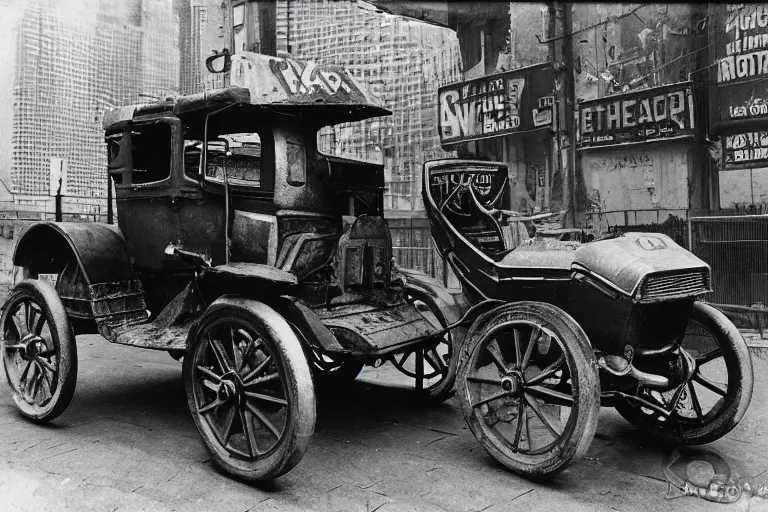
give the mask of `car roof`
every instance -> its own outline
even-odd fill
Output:
[[[374,117],[391,115],[391,111],[383,107],[381,100],[371,95],[365,86],[354,79],[346,70],[339,66],[317,65],[313,62],[306,62],[246,52],[231,56],[231,70],[225,74],[229,81],[228,86],[152,104],[131,105],[108,110],[103,118],[103,128],[109,132],[125,126],[128,121],[145,114],[162,113],[174,114],[189,123],[202,122],[206,115],[229,105],[236,105],[250,111],[268,111],[277,115],[298,116],[303,124],[322,126],[363,120]]]

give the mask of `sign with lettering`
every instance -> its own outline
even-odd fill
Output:
[[[768,167],[768,132],[764,131],[751,132],[726,135],[723,139],[724,149],[723,153],[725,169],[734,169],[755,167]]]
[[[581,102],[579,109],[579,119],[578,144],[579,148],[607,146],[625,143],[641,142],[673,138],[694,137],[695,131],[694,103],[691,81],[612,96]]]
[[[211,76],[222,78],[224,84],[228,82],[229,86],[248,89],[250,96],[247,101],[253,105],[306,105],[330,107],[342,107],[335,111],[353,117],[364,115],[357,111],[359,106],[384,108],[381,98],[373,95],[366,85],[355,80],[353,76],[340,66],[319,64],[247,52],[232,55],[230,72],[213,74]],[[333,112],[332,108],[327,108],[327,112]]]
[[[551,64],[546,63],[442,87],[438,91],[439,134],[442,145],[452,145],[463,142],[495,137],[522,132],[551,125],[552,121],[552,105],[538,105],[539,98],[552,94],[554,86],[554,77]]]
[[[716,131],[738,122],[768,119],[768,4],[711,4],[713,20],[711,27],[715,58],[711,72],[711,81],[717,85],[711,88],[710,114],[712,127]]]

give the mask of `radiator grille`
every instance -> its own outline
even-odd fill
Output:
[[[646,278],[641,287],[639,299],[662,299],[666,297],[692,296],[702,294],[710,291],[710,279],[709,272],[704,268],[695,270],[663,275],[651,275]]]

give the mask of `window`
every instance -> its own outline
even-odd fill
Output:
[[[234,46],[233,53],[237,53],[246,50],[247,41],[246,41],[245,18],[245,9],[246,7],[245,3],[233,6],[233,24]]]
[[[132,130],[113,135],[107,137],[108,149],[108,167],[117,185],[133,185],[159,182],[169,178],[171,170],[171,139],[172,135],[171,126],[165,123],[153,123],[134,126]]]
[[[287,182],[292,185],[297,186],[303,185],[306,181],[306,155],[304,146],[300,142],[288,141],[287,143],[288,155],[288,169]]]
[[[184,171],[185,175],[193,179],[199,179],[200,175],[200,167],[202,152],[202,141],[196,140],[185,140],[184,145]]]
[[[216,182],[223,182],[225,171],[229,184],[242,185],[257,187],[261,186],[261,174],[262,154],[261,137],[256,133],[240,133],[223,135],[214,140],[208,141],[207,167],[205,173],[206,179]]]

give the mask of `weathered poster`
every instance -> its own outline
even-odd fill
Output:
[[[750,132],[726,135],[723,139],[724,149],[723,153],[725,169],[753,168],[764,167],[768,167],[768,131],[756,131]]]
[[[715,58],[711,77],[717,86],[711,88],[713,96],[710,109],[713,128],[716,132],[723,128],[752,121],[768,120],[768,4],[713,4],[712,8],[715,22],[712,26]]]
[[[551,125],[553,106],[546,101],[539,102],[539,100],[553,95],[554,77],[550,64],[542,64],[521,69],[445,86],[439,89],[438,113],[439,117],[439,132],[441,144],[448,145],[522,132]]]
[[[694,112],[693,87],[691,81],[677,84],[649,89],[582,102],[579,107],[579,123],[578,144],[579,148],[607,146],[628,143],[633,143],[674,138],[694,138],[696,122]]]

